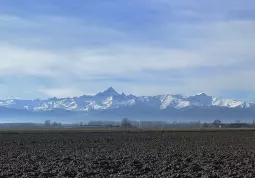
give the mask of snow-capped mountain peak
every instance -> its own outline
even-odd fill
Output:
[[[194,96],[208,96],[208,95],[202,92],[203,93],[199,93]]]
[[[76,111],[86,111],[88,112],[92,110],[104,110],[116,108],[130,107],[130,106],[139,108],[140,107],[152,109],[164,110],[169,108],[180,109],[190,107],[211,107],[234,108],[255,108],[255,104],[251,102],[238,101],[230,99],[222,99],[210,96],[204,93],[200,93],[195,95],[190,96],[174,95],[166,94],[168,95],[146,96],[136,96],[131,94],[125,95],[124,93],[120,94],[110,87],[108,89],[93,96],[85,95],[79,97],[69,98],[52,98],[44,100],[22,100],[14,99],[0,100],[0,106],[5,107],[19,109],[23,109],[35,111],[44,111],[56,109],[60,109]]]
[[[118,96],[119,94],[111,87],[108,88],[108,89],[103,92],[98,93],[96,96],[109,96],[107,97],[112,96]]]

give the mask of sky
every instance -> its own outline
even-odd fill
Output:
[[[255,5],[254,0],[133,0],[78,0],[74,1],[66,0],[0,0],[0,99],[12,98],[29,99],[39,98],[80,96],[86,94],[94,94],[104,90],[111,86],[120,93],[140,95],[174,94],[191,95],[203,92],[213,96],[250,101],[255,101]]]

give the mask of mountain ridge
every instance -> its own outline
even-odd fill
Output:
[[[120,94],[110,87],[106,90],[95,95],[84,95],[77,97],[56,98],[56,97],[45,99],[24,100],[16,99],[12,99],[0,100],[0,107],[4,107],[16,109],[24,109],[30,111],[50,111],[56,109],[60,109],[74,111],[81,111],[88,112],[96,110],[101,110],[114,109],[132,106],[133,107],[143,107],[152,108],[156,109],[163,110],[171,108],[180,109],[194,107],[211,107],[234,108],[255,108],[254,102],[241,101],[230,99],[223,99],[211,96],[204,93],[200,93],[192,96],[174,95],[169,94],[152,96],[136,96],[131,94],[127,95],[123,93]]]

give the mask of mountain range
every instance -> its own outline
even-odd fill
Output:
[[[201,93],[192,96],[172,95],[168,94],[164,95],[150,96],[140,96],[120,94],[111,87],[106,90],[95,95],[84,95],[79,97],[67,98],[56,98],[56,97],[43,100],[38,99],[32,100],[26,100],[12,99],[0,100],[0,118],[3,117],[23,116],[28,117],[28,116],[37,117],[71,117],[91,119],[119,119],[122,117],[130,117],[136,119],[154,119],[191,120],[212,119],[216,118],[227,119],[241,119],[252,120],[255,116],[255,103],[251,102],[239,101],[231,99],[224,99],[218,98]]]

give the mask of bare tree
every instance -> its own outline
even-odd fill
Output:
[[[128,118],[123,118],[121,122],[121,127],[124,128],[131,128],[132,127],[131,122]]]
[[[62,128],[63,126],[61,122],[59,122],[58,124],[57,122],[58,128]]]
[[[240,120],[236,120],[236,123],[239,124],[242,122]]]
[[[216,127],[220,127],[221,123],[221,121],[220,120],[216,120],[211,124],[214,125]]]
[[[207,128],[210,126],[206,123],[205,122],[202,126],[202,127]]]
[[[46,120],[44,124],[45,127],[51,127],[51,121],[50,120]]]
[[[53,122],[52,126],[55,128],[59,127],[58,126],[57,122]]]

